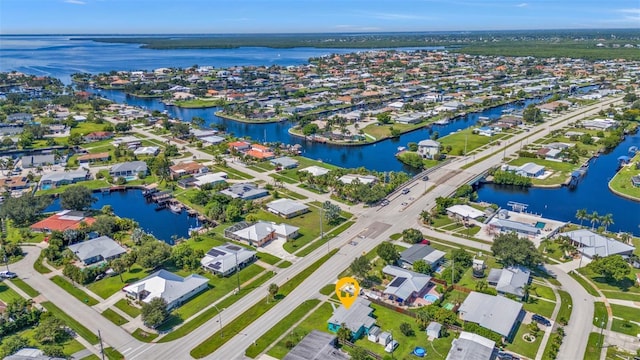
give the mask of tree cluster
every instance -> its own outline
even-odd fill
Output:
[[[631,269],[628,263],[619,255],[614,255],[595,259],[587,266],[591,271],[602,276],[608,281],[612,282],[614,281],[618,282],[623,280],[631,273]]]
[[[38,323],[41,315],[41,311],[34,307],[31,301],[20,298],[21,299],[15,299],[8,302],[5,312],[0,315],[0,338],[4,338],[17,332],[23,329],[34,325]]]
[[[506,233],[495,236],[491,249],[493,253],[500,261],[504,266],[521,265],[530,268],[535,268],[543,261],[543,257],[537,249],[532,241],[524,237],[519,237],[516,233],[512,232],[510,233]]]
[[[155,328],[161,324],[165,321],[169,314],[167,307],[167,303],[164,299],[160,297],[155,297],[150,302],[142,304],[141,312],[141,316],[143,323],[151,328]]]

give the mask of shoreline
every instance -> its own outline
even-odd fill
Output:
[[[640,203],[640,198],[634,197],[634,196],[623,193],[615,189],[611,186],[611,181],[612,183],[613,177],[608,183],[607,185],[610,191],[614,194],[625,199]]]
[[[225,114],[222,113],[222,111],[215,111],[214,115],[223,119],[234,121],[242,123],[255,124],[268,124],[272,123],[285,122],[289,120],[283,119],[285,120],[274,119],[259,121],[244,119],[238,118]],[[179,105],[174,105],[177,106]]]

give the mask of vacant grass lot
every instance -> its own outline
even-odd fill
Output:
[[[443,146],[445,147],[451,146],[451,151],[449,151],[449,155],[464,155],[465,147],[466,142],[466,151],[468,153],[489,143],[502,137],[500,133],[491,137],[473,134],[473,128],[469,128],[456,132],[452,133],[436,140]]]
[[[336,237],[350,227],[356,222],[354,221],[348,221],[343,223],[329,232],[325,234],[323,239],[319,239],[295,253],[295,255],[300,256],[305,256],[309,254],[318,248],[332,239]]]
[[[614,190],[618,192],[632,197],[636,199],[640,199],[640,187],[633,186],[631,179],[632,177],[640,174],[640,170],[636,170],[634,166],[625,166],[614,176],[609,183],[609,187]],[[640,157],[636,156],[636,161],[640,161]]]
[[[617,332],[625,334],[633,337],[637,336],[640,332],[640,327],[636,324],[629,321],[622,320],[614,318],[612,324],[611,330]],[[634,319],[637,320],[639,319]]]
[[[611,304],[611,308],[614,316],[629,320],[640,322],[640,308],[631,307],[623,306],[615,304]]]
[[[98,301],[94,298],[90,296],[82,290],[76,287],[64,278],[58,275],[51,277],[51,280],[63,289],[76,298],[82,302],[90,306],[97,305]]]
[[[600,341],[601,337],[599,333],[593,332],[589,334],[587,346],[584,357],[584,360],[599,360],[601,351],[600,346]]]
[[[135,263],[129,270],[121,274],[124,282],[120,281],[120,276],[116,276],[106,277],[98,281],[92,283],[87,286],[88,289],[104,299],[106,299],[124,287],[130,284],[143,279],[144,278],[149,275],[149,272]]]

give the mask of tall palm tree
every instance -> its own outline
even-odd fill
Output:
[[[613,217],[614,216],[610,213],[606,214],[599,218],[601,224],[605,227],[605,233],[607,230],[608,226],[614,224]]]
[[[592,225],[592,231],[595,227],[595,224],[599,222],[600,222],[600,217],[597,211],[593,211],[589,216],[588,214],[588,218]]]
[[[576,216],[575,214],[576,219],[580,220],[580,226],[584,225],[583,224],[583,220],[587,219],[587,210],[583,208],[584,209],[578,209],[576,212]]]

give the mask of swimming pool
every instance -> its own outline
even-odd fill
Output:
[[[539,229],[544,229],[546,225],[546,224],[547,223],[538,221],[537,223],[536,221],[535,227]]]
[[[41,190],[48,190],[52,188],[52,185],[50,184],[42,184],[40,187]]]
[[[439,298],[436,296],[432,294],[428,294],[424,296],[423,299],[432,303],[436,302]]]
[[[127,176],[124,178],[128,181],[138,180],[136,179],[138,179],[138,177],[134,175],[132,176]]]

